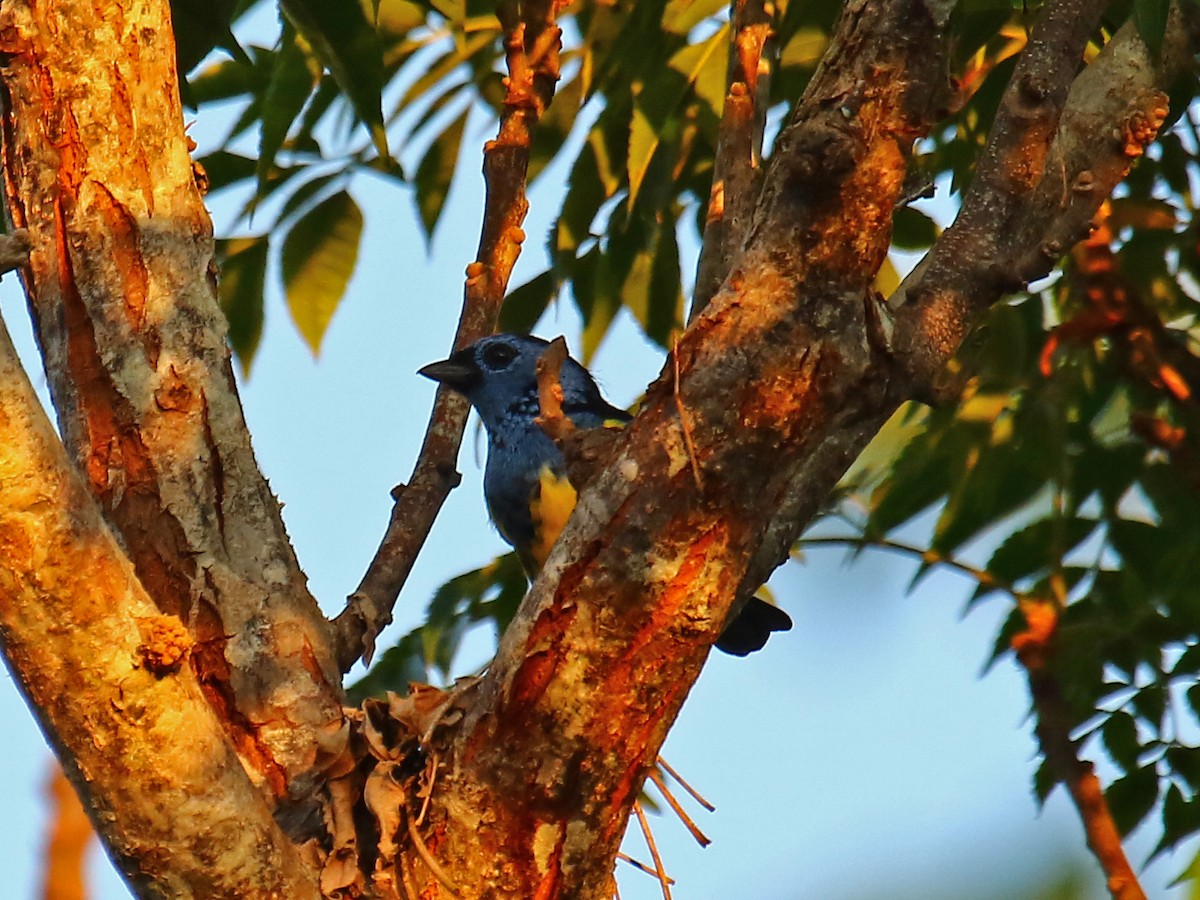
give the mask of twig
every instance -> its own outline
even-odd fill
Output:
[[[1072,718],[1050,663],[1054,654],[1059,607],[1053,600],[1022,602],[1021,609],[1026,618],[1027,630],[1013,637],[1012,646],[1027,673],[1033,704],[1037,713],[1036,733],[1043,755],[1057,778],[1065,784],[1078,811],[1085,830],[1087,843],[1106,874],[1108,889],[1114,900],[1145,900],[1145,895],[1123,851],[1120,836],[1091,763],[1078,757],[1078,743],[1071,739]]]
[[[675,770],[660,756],[657,761],[658,766],[674,780],[697,802],[709,812],[714,812],[716,807],[700,794]]]
[[[697,489],[703,491],[704,487],[703,480],[692,436],[690,422],[680,392],[680,368],[677,341],[672,353],[672,361],[674,369],[674,381],[673,392],[675,405],[678,413],[681,429]]]
[[[407,830],[414,847],[425,864],[436,878],[451,900],[457,900],[457,889],[445,871],[433,856],[421,837],[413,820],[406,816]]]
[[[426,794],[424,798],[415,824],[419,826],[423,823],[431,801],[440,763],[437,752],[431,752],[431,758],[429,782]]]
[[[618,852],[616,858],[657,879],[660,874],[645,864],[628,855],[623,852]],[[676,883],[674,879],[668,878],[668,882],[672,884]]]
[[[655,865],[655,874],[659,881],[661,886],[664,900],[671,900],[671,893],[670,889],[671,879],[667,876],[642,805],[640,801],[634,801],[634,811]]]
[[[464,347],[495,330],[508,281],[525,237],[521,227],[529,206],[525,193],[533,128],[551,101],[558,78],[561,31],[555,21],[563,0],[505,0],[496,7],[504,31],[508,74],[507,89],[497,137],[485,145],[484,174],[487,188],[482,230],[476,260],[468,266],[462,310],[453,346]],[[340,669],[347,672],[361,656],[369,664],[377,635],[392,620],[392,610],[436,516],[452,488],[460,481],[455,465],[468,413],[467,401],[445,388],[439,388],[416,466],[408,483],[393,490],[394,505],[384,537],[362,580],[334,622]]]
[[[916,557],[932,565],[942,565],[973,579],[983,586],[1004,591],[1016,597],[1019,593],[1012,585],[1002,582],[985,570],[929,549],[925,549],[890,539],[849,536],[803,537],[798,543],[804,546],[834,545],[860,548],[869,547],[896,552]]]
[[[764,54],[776,13],[773,0],[736,0],[732,14],[730,56],[727,80],[728,86],[720,124],[705,228],[689,322],[700,314],[728,275],[733,258],[742,248],[756,201],[762,168],[761,157],[770,70],[769,57]]]
[[[672,810],[688,830],[701,847],[707,847],[712,841],[704,834],[687,814],[666,784],[660,773],[654,767],[649,774],[649,778],[658,789]]]

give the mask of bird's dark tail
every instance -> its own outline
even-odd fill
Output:
[[[728,623],[715,645],[720,650],[731,655],[742,657],[761,649],[773,632],[790,630],[793,622],[783,610],[757,596],[752,596],[735,616]]]

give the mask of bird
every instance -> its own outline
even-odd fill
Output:
[[[441,360],[422,367],[417,373],[464,395],[479,415],[488,439],[484,476],[484,496],[489,515],[503,540],[513,547],[531,580],[540,570],[575,506],[577,492],[568,475],[563,453],[538,422],[540,408],[537,380],[537,363],[550,345],[546,340],[530,335],[503,333],[487,336]],[[559,374],[562,413],[579,429],[622,426],[633,416],[605,400],[592,374],[581,364],[569,356],[564,359]],[[763,647],[772,632],[789,630],[793,624],[787,613],[760,597],[752,596],[726,627],[714,646],[730,655],[745,656]]]

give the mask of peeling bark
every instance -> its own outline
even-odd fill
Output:
[[[139,896],[170,898],[316,898],[315,880],[274,820],[261,792],[250,782],[189,665],[158,666],[163,643],[153,636],[179,622],[162,614],[146,593],[41,409],[4,328],[0,328],[0,639],[9,668],[59,756],[116,863]]]
[[[5,53],[3,139],[5,189],[12,223],[28,229],[33,249],[23,276],[65,445],[120,536],[143,585],[160,610],[184,620],[196,643],[191,658],[204,691],[220,714],[252,775],[275,797],[303,797],[313,790],[325,765],[344,747],[340,681],[330,634],[289,545],[276,501],[255,463],[232,374],[222,318],[215,295],[211,225],[192,175],[174,67],[173,43],[166,2],[101,3],[79,0],[46,4],[6,0],[0,20],[0,49]]]

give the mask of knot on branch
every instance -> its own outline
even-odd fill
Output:
[[[161,615],[146,618],[139,621],[139,628],[141,641],[138,647],[138,656],[143,666],[155,676],[161,678],[178,670],[192,646],[192,639],[184,624],[174,615]]]
[[[837,190],[845,176],[853,170],[857,163],[857,141],[845,125],[813,122],[801,130],[794,132],[781,155],[782,163],[786,168],[788,189],[815,194],[827,194]]]
[[[1133,109],[1121,124],[1116,136],[1121,143],[1125,156],[1133,160],[1144,154],[1145,150],[1154,140],[1165,121],[1169,111],[1168,97],[1161,93],[1157,93],[1152,108],[1148,110]]]

